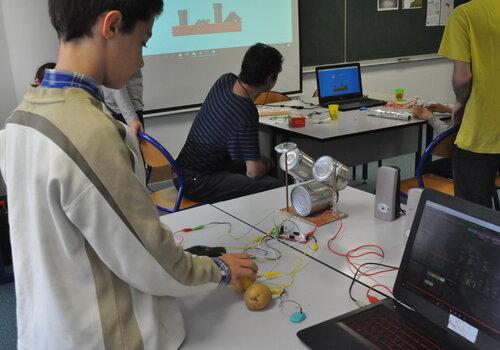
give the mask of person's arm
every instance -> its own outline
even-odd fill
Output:
[[[452,108],[446,105],[439,103],[431,103],[433,104],[429,104],[426,108],[430,111],[434,113],[452,113]]]
[[[246,162],[247,176],[253,178],[258,178],[263,176],[268,173],[268,172],[270,168],[270,161],[266,158],[262,158],[259,160],[247,160]]]
[[[467,101],[470,95],[472,84],[472,74],[471,67],[470,63],[461,61],[454,60],[454,68],[453,72],[452,83],[456,98],[456,102],[453,108],[452,115],[452,120],[454,124],[460,123],[463,117],[464,112]]]
[[[138,130],[143,130],[143,127],[139,120],[134,106],[131,100],[126,86],[121,89],[113,91],[113,95],[116,103],[123,117],[127,123],[133,134],[136,135]]]
[[[438,117],[434,116],[432,112],[428,109],[422,106],[417,105],[410,109],[412,116],[427,121],[438,134],[448,129],[451,126],[445,122],[440,120]]]
[[[441,120],[437,117],[435,116],[431,116],[428,120],[429,125],[435,130],[437,134],[439,134],[450,128],[452,126],[450,124],[446,122]]]
[[[470,37],[470,27],[468,21],[467,6],[459,6],[453,11],[448,20],[442,39],[438,54],[446,57],[454,62],[454,67],[452,81],[453,88],[456,96],[456,102],[452,111],[452,122],[455,124],[461,122],[465,108],[465,106],[470,94],[472,83],[472,74],[471,70],[472,52]]]
[[[266,174],[269,170],[271,164],[270,160],[260,156],[260,151],[258,131],[258,121],[256,123],[245,125],[237,129],[228,142],[228,149],[230,156],[233,161],[245,161],[246,167],[246,175],[251,178],[259,178]]]
[[[73,188],[77,185],[79,189],[76,194],[63,203],[64,211],[71,222],[81,233],[88,244],[86,252],[92,261],[99,261],[126,283],[145,293],[155,295],[182,296],[196,291],[208,282],[213,282],[215,287],[221,280],[221,269],[211,258],[192,255],[176,245],[171,232],[159,219],[157,211],[141,181],[142,176],[132,170],[143,166],[137,146],[132,141],[133,136],[127,131],[126,136],[128,148],[118,139],[118,135],[103,135],[100,145],[93,145],[86,158],[89,169],[85,170],[71,166],[71,176],[66,176],[72,181],[64,187]],[[255,280],[257,267],[247,254],[228,254],[219,258],[230,267],[232,283],[238,284],[239,278],[246,277]]]

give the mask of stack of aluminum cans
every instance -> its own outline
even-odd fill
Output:
[[[313,166],[312,173],[315,180],[311,182],[297,186],[292,190],[291,197],[292,204],[297,214],[304,216],[308,216],[321,210],[325,210],[337,204],[339,196],[337,192],[344,189],[348,185],[351,174],[350,169],[341,163],[328,156],[323,156],[316,161]]]

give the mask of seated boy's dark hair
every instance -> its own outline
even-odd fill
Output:
[[[267,78],[271,77],[275,81],[282,69],[283,57],[278,50],[270,46],[261,43],[257,43],[248,49],[244,57],[241,67],[239,78],[243,83],[253,86],[261,86],[267,83]]]
[[[56,65],[57,64],[53,62],[49,62],[40,66],[37,70],[35,74],[35,83],[39,84],[43,79],[44,75],[46,69],[54,69]]]
[[[123,17],[123,24],[120,29],[122,33],[131,33],[138,21],[147,21],[153,16],[161,14],[163,7],[163,0],[49,0],[49,13],[52,24],[56,30],[60,39],[65,42],[91,35],[91,30],[100,15],[107,11],[117,10],[121,12]]]

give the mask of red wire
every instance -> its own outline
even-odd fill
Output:
[[[377,287],[381,287],[386,289],[386,290],[390,292],[391,295],[393,295],[393,291],[388,287],[386,285],[380,284],[376,284],[371,286],[367,289],[366,295],[367,299],[371,302],[376,302],[380,300],[378,297],[372,296],[369,294],[371,290],[372,290]]]
[[[183,242],[185,237],[181,236],[176,235],[181,232],[191,232],[189,231],[184,231],[184,229],[181,230],[179,230],[172,233],[173,237],[176,244],[178,246],[182,245]],[[179,241],[176,240],[179,239]]]
[[[373,244],[367,244],[359,246],[344,253],[336,251],[332,246],[333,242],[337,239],[343,227],[343,222],[341,216],[335,211],[331,210],[327,210],[320,215],[330,213],[338,219],[339,223],[339,227],[337,231],[327,242],[327,247],[332,253],[346,258],[348,264],[355,269],[358,269],[360,265],[353,262],[352,259],[354,259],[369,255],[375,255],[384,258],[385,254],[383,249],[381,246]],[[391,269],[387,269],[374,272],[365,272],[359,271],[358,273],[364,276],[372,276],[387,272],[398,270],[398,268]],[[374,250],[361,253],[357,254],[353,254],[360,250],[369,248],[374,248]]]

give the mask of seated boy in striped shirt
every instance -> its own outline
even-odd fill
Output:
[[[279,187],[281,183],[277,179],[267,175],[271,160],[261,157],[260,153],[258,129],[259,129],[258,113],[254,103],[255,99],[262,93],[272,89],[282,68],[283,58],[279,51],[270,46],[258,43],[248,49],[244,57],[239,76],[229,73],[222,75],[212,87],[192,126],[186,142],[177,160],[182,169],[185,182],[185,196],[193,200],[212,203]]]

